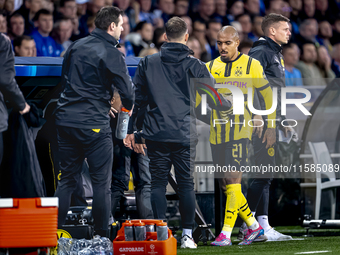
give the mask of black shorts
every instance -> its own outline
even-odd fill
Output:
[[[241,166],[245,166],[248,160],[247,157],[248,151],[247,147],[250,139],[239,139],[241,140],[236,140],[225,143],[215,145],[211,144],[213,163],[216,170],[220,170],[222,171],[227,169],[235,171],[240,171]]]

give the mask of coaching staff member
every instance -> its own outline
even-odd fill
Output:
[[[260,38],[253,46],[249,53],[249,56],[258,60],[261,64],[271,87],[276,87],[278,90],[278,103],[276,113],[276,117],[279,121],[276,126],[282,129],[286,134],[287,128],[282,128],[280,123],[285,117],[281,115],[281,88],[285,86],[285,75],[284,62],[282,52],[282,45],[287,44],[291,34],[289,30],[289,19],[279,14],[272,13],[264,17],[261,25],[265,36]],[[268,221],[269,190],[273,176],[265,176],[257,175],[253,180],[248,190],[247,198],[251,211],[256,211],[256,215],[259,222],[263,228],[266,236],[269,241],[293,240],[290,236],[284,235],[271,228]],[[253,135],[253,142],[256,165],[270,165],[275,166],[275,155],[277,152],[277,144],[269,148],[263,141],[263,135],[260,137]],[[264,100],[260,100],[261,104],[261,109],[266,109],[263,104]],[[267,128],[265,121],[264,134]],[[261,96],[257,90],[257,94],[260,98]],[[278,129],[275,136],[278,137]]]
[[[208,78],[214,87],[214,80],[203,62],[195,58],[189,56],[192,52],[186,45],[189,36],[186,23],[180,17],[173,17],[165,25],[166,34],[164,35],[166,42],[161,48],[160,53],[148,56],[141,60],[137,68],[134,79],[134,83],[136,87],[136,110],[148,108],[144,118],[143,129],[150,161],[149,167],[151,175],[151,202],[155,218],[164,219],[167,207],[167,203],[165,194],[168,181],[168,175],[173,164],[178,185],[179,207],[183,229],[181,248],[197,248],[192,238],[192,229],[194,224],[195,208],[195,200],[193,176],[193,172],[197,139],[194,110],[196,93],[195,86],[191,86],[190,78]],[[222,98],[225,109],[230,109],[231,103]]]
[[[59,167],[61,178],[55,196],[59,197],[59,208],[58,223],[59,227],[64,224],[70,204],[70,198],[80,177],[83,161],[87,157],[93,188],[93,206],[92,213],[94,220],[94,229],[96,234],[107,237],[108,223],[110,212],[110,186],[112,173],[113,153],[113,147],[109,113],[110,109],[110,101],[113,95],[114,87],[118,89],[124,107],[128,110],[132,109],[134,93],[131,80],[128,72],[123,54],[116,48],[122,29],[123,20],[122,18],[123,12],[115,7],[103,7],[97,14],[95,21],[96,28],[91,35],[77,41],[70,46],[65,55],[62,70],[62,85],[64,89],[60,96],[55,113],[60,162]]]
[[[18,86],[15,79],[14,58],[10,39],[6,36],[0,33],[0,90],[0,166],[2,161],[3,153],[3,141],[2,132],[6,131],[8,126],[7,119],[8,121],[8,114],[6,105],[4,100],[8,100],[16,110],[19,110],[20,114],[24,114],[30,111],[30,106],[26,102],[23,95]]]

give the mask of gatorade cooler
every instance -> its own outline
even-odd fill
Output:
[[[19,248],[42,247],[53,247],[57,245],[57,233],[58,211],[58,198],[52,197],[47,198],[25,198],[21,199],[17,198],[4,198],[0,199],[0,248]]]
[[[142,222],[146,224],[150,223],[155,224],[164,222],[161,220],[153,220],[149,219],[145,220],[128,220],[122,224],[122,228],[118,231],[117,236],[113,242],[114,255],[177,255],[177,242],[175,238],[174,238],[170,229],[167,229],[168,233],[168,239],[160,241],[157,240],[157,233],[155,232],[147,233],[146,240],[142,241],[125,241],[125,236],[124,229],[125,225],[133,225]]]

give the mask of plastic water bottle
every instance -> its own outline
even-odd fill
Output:
[[[128,114],[129,112],[130,111],[123,107],[122,106],[121,110],[118,115],[116,130],[115,135],[117,139],[125,139],[128,130],[129,116]]]
[[[160,223],[156,223],[157,239],[157,241],[163,241],[168,239],[168,232],[167,223],[163,222],[158,222]]]

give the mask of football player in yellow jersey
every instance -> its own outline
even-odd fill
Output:
[[[232,244],[230,239],[231,233],[238,215],[245,221],[249,229],[244,239],[239,245],[250,245],[254,239],[260,236],[264,233],[262,228],[252,214],[250,210],[246,199],[241,190],[242,166],[244,166],[247,160],[247,145],[251,139],[253,126],[260,126],[260,123],[251,123],[252,115],[247,106],[247,100],[254,95],[254,89],[258,88],[264,99],[267,110],[272,106],[272,91],[265,76],[260,62],[238,52],[237,48],[240,42],[238,34],[234,27],[230,26],[225,26],[219,31],[217,42],[220,56],[206,64],[208,69],[219,84],[224,84],[236,86],[243,91],[245,102],[244,115],[233,115],[232,110],[228,111],[220,111],[212,110],[210,132],[210,140],[214,165],[221,167],[228,167],[237,170],[228,172],[219,181],[220,185],[227,197],[225,212],[224,224],[221,232],[212,245],[219,246],[227,246]],[[268,128],[264,136],[263,142],[267,142],[267,147],[271,147],[276,142],[275,129],[275,121],[268,122]],[[227,97],[232,93],[228,88],[221,88],[217,91]],[[268,119],[275,119],[275,110],[272,114],[268,115]],[[249,87],[253,88],[253,94],[249,95],[248,90]]]

